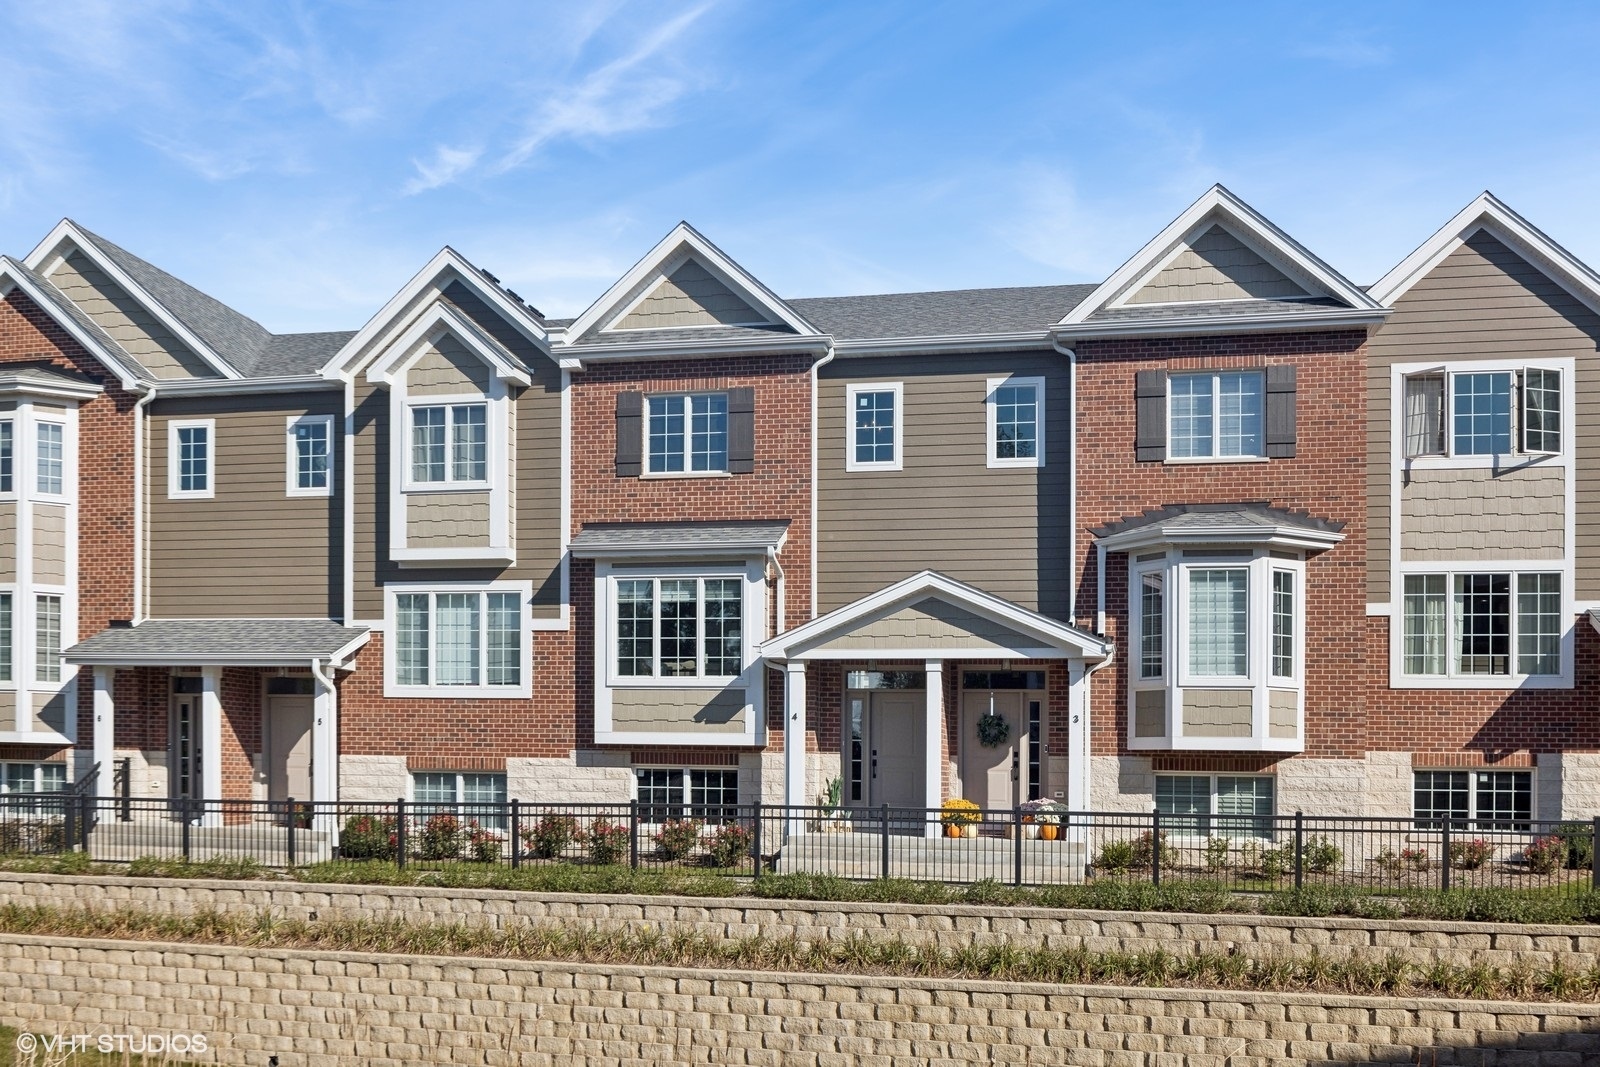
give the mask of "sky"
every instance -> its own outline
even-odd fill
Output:
[[[356,329],[447,243],[551,316],[577,315],[683,218],[783,297],[1100,281],[1214,182],[1223,183],[1357,283],[1373,282],[1486,187],[1589,263],[1600,264],[1599,4],[1296,4],[710,0],[688,2],[203,2],[199,0],[0,0],[0,39],[7,41],[0,126],[0,251],[21,257],[65,215],[280,331]]]

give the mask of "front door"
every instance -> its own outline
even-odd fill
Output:
[[[269,800],[311,800],[311,732],[314,697],[300,695],[274,695],[267,698],[267,722],[269,746],[268,767]]]
[[[1013,808],[1024,799],[1027,768],[1024,763],[1028,755],[1029,723],[1024,694],[1016,691],[965,691],[962,704],[960,749],[963,795],[986,810],[1005,810]],[[1004,741],[985,746],[980,739],[979,720],[992,711],[1009,725]]]
[[[887,805],[893,808],[924,809],[926,696],[922,691],[875,691],[868,694],[868,729],[870,778],[869,803],[875,806]]]
[[[173,676],[169,725],[169,796],[175,800],[201,799],[203,785],[201,760],[200,723],[201,678],[193,675]]]

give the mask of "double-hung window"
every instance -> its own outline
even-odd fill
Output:
[[[1038,467],[1044,465],[1044,380],[1040,378],[990,379],[988,383],[987,409],[988,433],[988,467]]]
[[[289,418],[287,430],[288,461],[287,494],[291,496],[325,496],[331,494],[333,474],[333,417],[329,415],[309,415]]]
[[[10,420],[0,420],[0,494],[8,494],[14,491],[14,423]]]
[[[1403,675],[1456,678],[1560,676],[1563,672],[1562,651],[1564,632],[1560,575],[1555,573],[1447,573],[1409,574],[1403,577],[1401,667]]]
[[[1562,393],[1561,370],[1528,366],[1520,369],[1466,370],[1453,371],[1433,370],[1407,375],[1403,380],[1400,418],[1404,458],[1411,459],[1433,456],[1497,456],[1513,454],[1556,454],[1562,451]]]
[[[35,681],[53,683],[62,681],[62,596],[53,594],[42,594],[35,597]]]
[[[65,428],[62,423],[41,421],[36,424],[36,488],[38,493],[48,495],[59,495],[63,493],[65,460],[64,455]]]
[[[488,440],[487,405],[482,402],[438,405],[415,405],[410,408],[411,431],[410,480],[413,485],[486,484],[488,480]]]
[[[1265,374],[1260,371],[1219,371],[1191,374],[1174,374],[1169,377],[1168,424],[1168,459],[1233,459],[1265,456],[1264,416],[1265,406]]]
[[[847,420],[846,469],[850,471],[902,470],[902,383],[851,384],[847,389]]]
[[[199,420],[175,420],[168,423],[168,496],[175,498],[210,498],[214,496],[214,450],[215,428],[214,419]],[[46,478],[42,446],[39,458],[39,476],[41,489]]]
[[[1165,599],[1164,592],[1165,578],[1163,573],[1147,573],[1141,575],[1138,583],[1139,595],[1139,678],[1143,680],[1162,679],[1165,673]]]
[[[743,577],[734,576],[631,576],[614,578],[615,635],[613,674],[620,679],[730,679],[743,672]]]
[[[647,401],[647,416],[645,430],[648,461],[647,470],[650,474],[721,473],[728,471],[728,397],[726,393],[689,394],[650,396]]]
[[[486,695],[518,695],[528,688],[527,646],[522,618],[526,589],[395,590],[392,595],[391,639],[393,647],[392,678],[396,688],[437,691],[441,696],[473,690]]]
[[[1414,772],[1414,817],[1428,827],[1436,827],[1448,822],[1472,829],[1527,831],[1533,815],[1532,771],[1466,770],[1428,770]]]

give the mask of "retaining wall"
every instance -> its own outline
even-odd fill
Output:
[[[0,873],[0,902],[105,908],[130,907],[174,915],[206,910],[251,914],[266,909],[290,919],[403,917],[410,920],[479,921],[497,927],[509,922],[576,921],[597,926],[687,930],[716,937],[762,936],[817,941],[863,933],[953,949],[974,943],[1005,941],[1063,949],[1082,945],[1093,951],[1141,952],[1161,948],[1180,954],[1237,951],[1254,954],[1306,955],[1315,950],[1332,959],[1398,955],[1422,967],[1433,963],[1548,966],[1557,961],[1586,970],[1600,955],[1600,926],[1560,926],[1264,916],[1088,911],[1034,908],[766,901],[757,899],[524,893],[515,891],[114,877],[75,877]]]

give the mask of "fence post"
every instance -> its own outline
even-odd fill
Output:
[[[60,852],[74,851],[78,836],[78,797],[63,797],[64,832]],[[39,806],[44,809],[44,804]]]
[[[1600,816],[1595,816],[1592,822],[1591,833],[1591,882],[1593,890],[1600,891]]]
[[[1451,846],[1451,820],[1447,817],[1443,822],[1440,871],[1441,890],[1447,892],[1450,888],[1450,878],[1451,862],[1450,858]]]
[[[124,822],[132,820],[131,791],[131,757],[121,759],[120,790],[120,808],[119,819]]]
[[[764,813],[764,804],[760,801],[756,802],[752,846],[754,857],[753,877],[759,877],[763,872],[763,859],[762,844]]]
[[[881,844],[881,870],[880,877],[887,880],[890,875],[889,810],[889,806],[885,803],[881,808],[881,827],[882,831]]]
[[[182,861],[187,864],[191,861],[191,826],[193,814],[191,809],[192,799],[185,797],[180,801],[181,839]]]
[[[406,865],[406,860],[408,851],[406,802],[403,797],[396,800],[396,862],[398,868],[403,869]]]
[[[1303,888],[1303,879],[1304,865],[1303,861],[1304,847],[1303,812],[1296,810],[1294,824],[1294,886],[1297,891]]]
[[[96,801],[93,796],[86,795],[75,798],[80,806],[79,839],[78,843],[84,852],[89,851],[89,843],[90,833],[97,823],[98,809]]]
[[[638,829],[639,823],[639,807],[637,799],[630,801],[629,810],[630,852],[630,868],[637,870],[639,865]]]
[[[1013,885],[1019,888],[1023,883],[1023,858],[1024,852],[1023,841],[1024,835],[1021,806],[1014,808],[1013,813],[1014,862]]]
[[[290,868],[297,866],[296,845],[296,826],[298,819],[298,813],[294,799],[291,795],[286,802],[287,828],[287,839],[286,843],[287,863]]]
[[[1158,888],[1161,883],[1161,819],[1159,809],[1153,809],[1152,816],[1151,844],[1152,848],[1151,857],[1152,884]]]
[[[510,843],[510,865],[514,870],[520,866],[520,800],[513,798],[510,803],[509,825]]]

